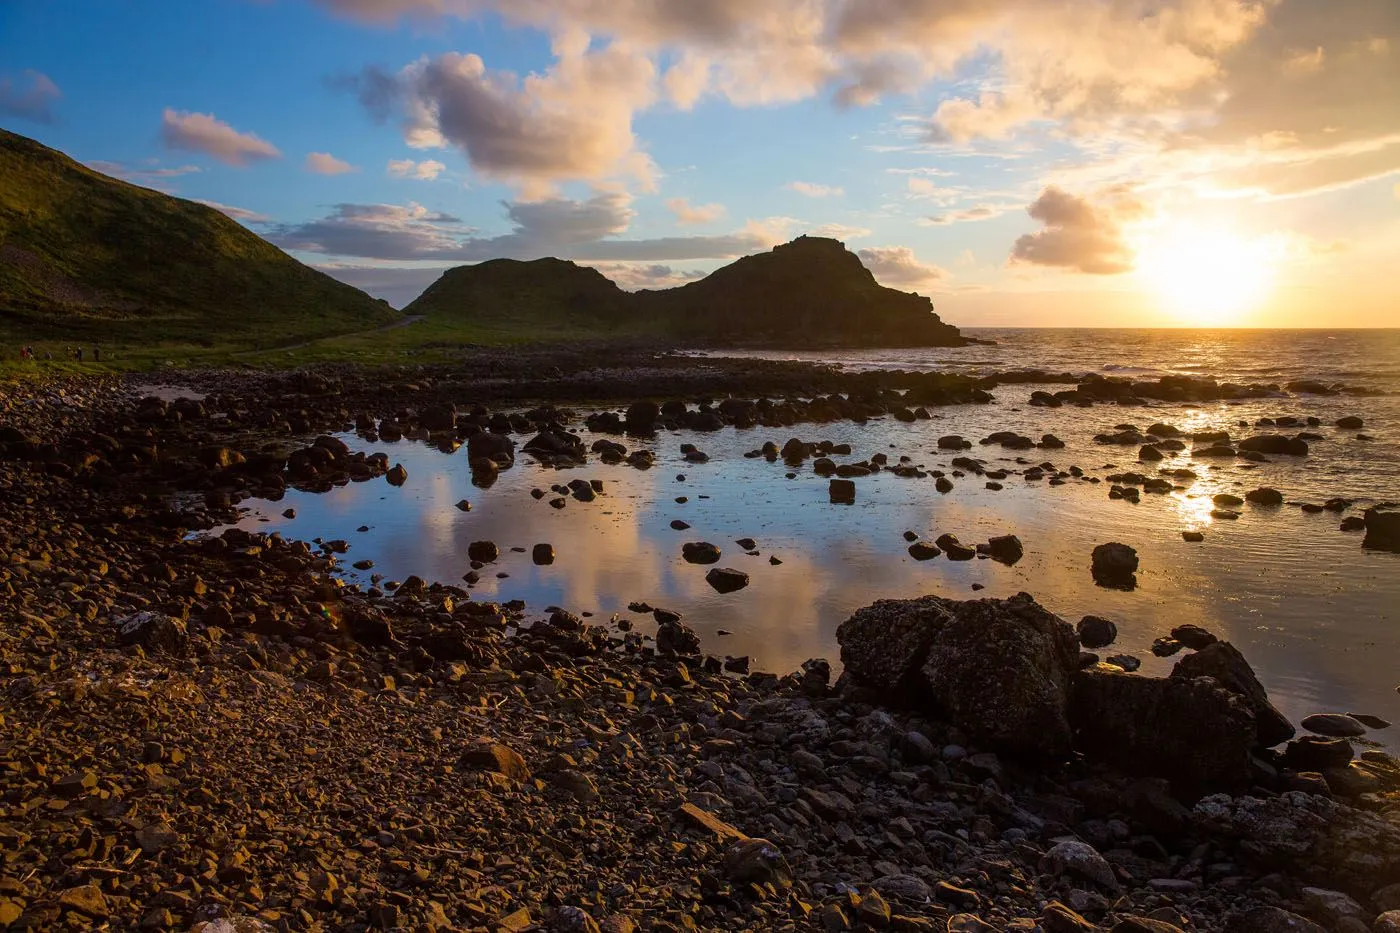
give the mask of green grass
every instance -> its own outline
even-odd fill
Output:
[[[30,139],[0,130],[0,335],[9,343],[112,345],[149,359],[157,346],[220,350],[281,344],[376,326],[399,317],[390,306],[299,262],[215,209],[103,176]]]

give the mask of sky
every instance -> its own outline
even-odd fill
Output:
[[[841,238],[885,285],[929,295],[944,319],[961,326],[1400,326],[1400,2],[1381,0],[205,0],[3,0],[0,4],[0,127],[35,138],[109,175],[216,206],[298,258],[402,308],[447,267],[498,257],[559,256],[597,267],[626,288],[669,287],[802,234]]]

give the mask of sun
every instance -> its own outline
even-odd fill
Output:
[[[1225,230],[1178,226],[1160,232],[1140,245],[1138,252],[1138,273],[1145,279],[1167,310],[1185,323],[1207,326],[1229,326],[1260,305],[1272,291],[1279,258],[1275,245],[1268,239],[1247,240]]]

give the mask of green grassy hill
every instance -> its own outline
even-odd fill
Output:
[[[554,258],[531,261],[497,260],[450,269],[404,310],[436,324],[468,328],[492,338],[545,340],[583,335],[606,338],[652,338],[691,345],[816,347],[831,346],[957,346],[967,343],[956,328],[941,321],[928,298],[880,285],[856,255],[832,238],[802,237],[769,251],[742,258],[697,281],[671,289],[627,293],[594,269]]]
[[[96,342],[129,346],[170,345],[240,347],[267,346],[368,329],[400,318],[390,306],[299,262],[217,210],[104,176],[33,140],[0,129],[0,328],[7,340]]]

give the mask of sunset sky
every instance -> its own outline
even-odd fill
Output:
[[[962,326],[1178,325],[1400,326],[1400,3],[1390,0],[320,0],[3,0],[0,4],[0,125],[53,146],[105,173],[217,206],[298,257],[401,307],[448,266],[500,256],[558,256],[596,265],[625,287],[666,287],[805,232],[842,238],[885,284],[930,295],[943,318]]]

